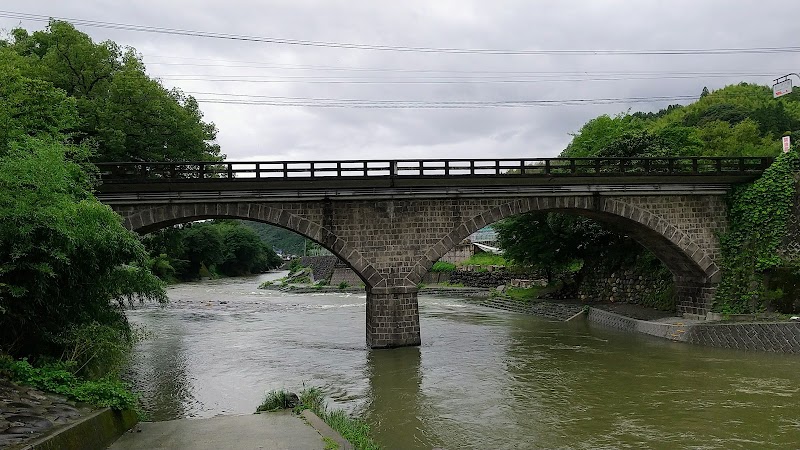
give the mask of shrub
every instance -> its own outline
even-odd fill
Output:
[[[301,270],[303,267],[299,258],[295,258],[290,262],[289,267],[289,273],[290,275],[295,273]]]

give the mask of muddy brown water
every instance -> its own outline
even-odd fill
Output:
[[[800,448],[800,357],[752,353],[692,346],[580,324],[565,324],[481,307],[457,298],[420,297],[422,347],[390,350],[365,349],[365,294],[287,294],[256,289],[261,281],[283,276],[277,272],[260,276],[183,284],[169,289],[170,305],[162,307],[147,305],[128,312],[131,322],[146,326],[153,336],[137,345],[127,376],[141,392],[151,421],[253,412],[267,390],[286,388],[297,392],[305,386],[318,386],[328,395],[330,408],[342,408],[371,422],[377,439],[386,449],[539,448]]]

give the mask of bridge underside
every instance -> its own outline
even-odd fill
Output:
[[[654,253],[673,272],[678,298],[678,313],[704,315],[710,308],[719,274],[716,262],[719,256],[718,233],[726,228],[726,212],[721,189],[712,193],[681,193],[653,195],[626,195],[581,193],[577,195],[536,194],[521,192],[500,196],[454,195],[449,198],[310,199],[280,201],[252,198],[247,201],[228,201],[218,198],[174,198],[168,203],[145,203],[137,199],[100,198],[122,215],[126,228],[144,233],[175,224],[210,218],[239,218],[273,224],[296,232],[323,245],[347,263],[364,281],[367,293],[366,330],[367,345],[374,348],[396,347],[420,344],[417,286],[434,263],[459,242],[481,228],[510,216],[531,211],[557,211],[587,216],[610,224],[629,235]]]

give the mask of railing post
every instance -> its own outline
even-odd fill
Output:
[[[671,174],[675,171],[674,162],[675,162],[674,158],[669,158],[668,161],[668,173]]]
[[[336,163],[337,177],[341,177],[342,175],[342,171],[341,162],[338,162]]]
[[[228,179],[232,179],[233,178],[233,174],[232,169],[233,171],[232,163],[227,163],[227,177]]]
[[[693,157],[692,160],[692,168],[693,174],[699,174],[698,165],[698,159],[697,157]]]
[[[722,159],[717,159],[716,162],[716,172],[718,173],[722,173]]]
[[[445,162],[445,176],[449,176],[450,174],[450,162],[451,161],[447,160]]]
[[[315,177],[315,164],[314,162],[310,162],[310,177],[313,178]]]
[[[470,175],[475,175],[475,162],[474,160],[470,160]]]
[[[545,169],[545,173],[546,175],[550,175],[551,173],[550,159],[545,159],[545,166],[544,164]]]
[[[570,172],[571,174],[575,174],[576,172],[576,160],[573,158],[571,158],[570,161]]]
[[[520,160],[520,175],[525,175],[525,160]]]
[[[595,170],[595,174],[600,174],[601,172],[601,159],[597,158],[594,161]]]
[[[288,178],[288,165],[285,161],[282,165],[282,170],[283,178]]]
[[[260,168],[260,163],[256,163],[255,166],[255,178],[259,178],[261,177]]]

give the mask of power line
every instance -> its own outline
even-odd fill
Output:
[[[153,76],[162,80],[173,81],[201,81],[227,83],[272,83],[276,84],[287,83],[326,84],[521,84],[579,82],[594,82],[617,81],[649,80],[686,79],[692,80],[720,78],[736,78],[736,75],[725,74],[701,76],[691,75],[638,76],[594,77],[549,78],[529,77],[503,78],[496,76],[450,77],[424,77],[401,79],[382,78],[372,79],[360,77],[341,77],[337,78],[321,76],[271,76],[233,75],[226,76],[212,75],[154,75]],[[771,73],[746,75],[752,77],[769,77]]]
[[[537,50],[439,47],[398,46],[294,39],[245,35],[130,24],[83,19],[57,17],[0,10],[0,17],[20,20],[41,21],[49,21],[51,18],[69,22],[75,25],[88,27],[204,38],[310,47],[417,53],[493,55],[599,56],[654,55],[707,55],[796,53],[800,52],[800,46],[728,48],[662,49],[630,50],[597,49],[591,50],[569,50],[561,49]]]
[[[295,97],[273,96],[250,96],[241,99],[233,98],[198,98],[197,102],[216,104],[277,106],[302,107],[341,108],[409,109],[463,109],[486,108],[508,108],[562,106],[593,105],[643,103],[682,101],[697,99],[696,95],[613,98],[575,99],[506,100],[444,101],[409,100],[387,100],[351,99]],[[235,94],[226,94],[233,97],[242,96]],[[223,94],[209,94],[213,95],[225,95]]]
[[[654,103],[694,101],[698,99],[698,95],[669,95],[659,96],[561,99],[509,99],[487,100],[414,100],[305,97],[281,96],[187,91],[186,94],[205,96],[195,99],[199,102],[216,104],[276,106],[334,108],[422,109],[466,109],[489,108],[518,108],[564,106]],[[738,93],[715,93],[715,100],[750,99],[763,99],[763,97],[754,94]]]
[[[302,71],[311,70],[325,71],[364,72],[406,73],[443,74],[498,75],[532,75],[546,77],[554,77],[576,75],[605,75],[610,76],[617,75],[621,76],[640,75],[704,75],[757,76],[772,76],[776,73],[782,73],[787,70],[770,70],[766,72],[738,71],[596,71],[576,70],[554,71],[508,70],[470,70],[448,69],[409,69],[369,67],[337,66],[278,64],[232,60],[221,60],[209,58],[188,58],[168,56],[155,56],[145,55],[146,61],[151,58],[184,59],[203,61],[213,61],[219,63],[236,63],[232,64],[207,64],[147,61],[146,66],[212,67],[217,68],[238,68],[261,69],[296,70]]]

